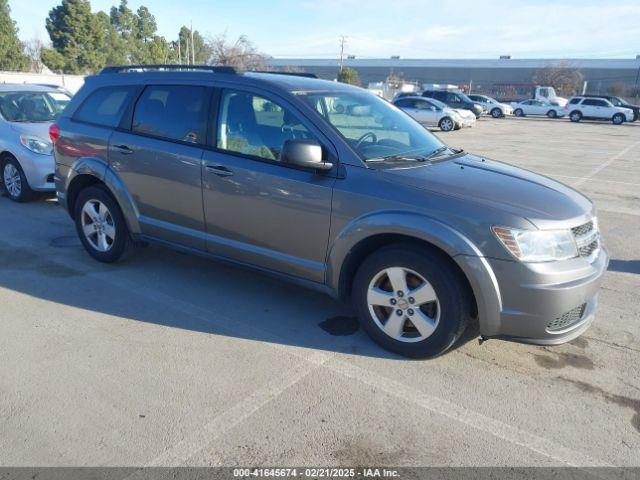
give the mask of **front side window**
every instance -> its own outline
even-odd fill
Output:
[[[312,135],[295,114],[288,109],[266,98],[247,92],[232,90],[224,90],[220,102],[217,138],[217,148],[274,161],[278,161],[285,141],[297,139],[312,139]],[[319,104],[313,107],[319,109]]]
[[[205,138],[206,91],[204,87],[181,85],[175,86],[147,86],[135,106],[132,127],[132,132],[191,143],[203,143]]]
[[[452,93],[448,93],[446,99],[447,97],[447,102],[454,103],[460,103],[461,101],[460,97],[456,94]]]
[[[10,122],[51,122],[59,115],[70,100],[69,96],[63,93],[57,92],[32,92],[20,91],[18,92],[4,92],[0,93],[0,113],[4,119]]]
[[[93,92],[89,96],[79,108],[74,115],[74,119],[80,121],[108,127],[115,127],[119,124],[123,114],[130,101],[136,88],[132,86],[119,86],[117,87],[107,87],[98,89]]]
[[[323,104],[324,118],[347,142],[364,161],[389,157],[424,156],[444,146],[437,138],[418,123],[395,106],[378,97],[367,92],[353,91],[332,91],[328,92],[295,92],[313,107],[319,102]],[[349,105],[349,109],[335,108],[341,105]]]
[[[586,99],[583,101],[583,105],[591,106],[595,106],[599,105],[599,102],[596,100],[590,99]]]

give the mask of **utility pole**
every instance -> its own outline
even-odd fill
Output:
[[[186,41],[186,64],[189,65],[190,61],[190,49],[189,36],[187,36]]]
[[[191,39],[191,50],[192,48],[191,54],[192,64],[195,65],[195,50],[194,39],[193,26],[191,21],[190,35]]]
[[[346,38],[343,34],[340,38],[340,71],[344,70],[343,69],[343,68],[344,48],[346,43]]]
[[[182,65],[181,45],[181,39],[179,36],[178,41],[178,49],[179,65]]]

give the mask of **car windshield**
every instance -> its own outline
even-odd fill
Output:
[[[295,92],[302,97],[339,132],[363,160],[402,158],[406,160],[419,158],[430,154],[444,146],[442,142],[409,116],[393,105],[377,96],[366,92],[348,91],[331,92]]]
[[[17,92],[0,92],[0,113],[4,119],[10,122],[51,122],[60,114],[70,100],[70,97],[66,93],[52,91],[50,92],[37,92],[19,91]]]

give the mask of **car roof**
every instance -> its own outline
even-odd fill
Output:
[[[47,86],[39,84],[12,83],[11,83],[0,83],[0,92],[50,92],[61,91],[64,87]]]

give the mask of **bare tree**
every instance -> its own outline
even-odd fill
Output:
[[[579,69],[569,62],[565,61],[561,61],[553,64],[549,64],[542,68],[536,71],[533,80],[537,84],[545,86],[552,86],[560,95],[569,96],[573,95],[579,92],[580,86],[583,80],[583,75]]]
[[[30,64],[30,71],[37,73],[41,73],[44,69],[44,64],[41,58],[41,52],[44,45],[42,41],[38,38],[34,38],[23,43],[23,46],[25,54],[29,58]]]
[[[231,66],[241,70],[265,70],[267,67],[267,56],[259,52],[253,44],[246,36],[242,35],[234,42],[228,41],[226,33],[207,39],[206,43],[210,51],[209,63],[216,65],[227,66]]]

